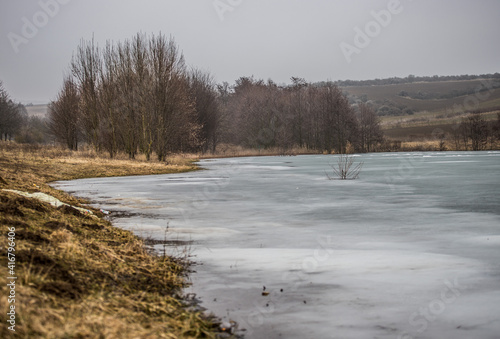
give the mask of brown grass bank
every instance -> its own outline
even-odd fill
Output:
[[[83,202],[60,191],[52,189],[47,183],[55,180],[80,178],[84,177],[173,173],[192,170],[196,167],[189,158],[170,159],[169,164],[121,159],[111,160],[91,152],[69,152],[49,147],[27,147],[9,143],[0,143],[0,274],[4,283],[0,287],[0,338],[215,338],[217,328],[212,319],[207,319],[200,313],[187,307],[181,296],[182,289],[186,284],[186,265],[181,259],[153,255],[147,250],[143,241],[129,232],[114,227],[96,210],[96,216],[85,215],[72,208],[64,207],[60,208],[4,190],[14,189],[32,192],[37,191],[50,194],[69,204],[80,206]],[[15,307],[15,332],[9,330],[8,315],[11,305]],[[15,256],[8,257],[9,247]],[[6,284],[15,281],[14,289]],[[11,230],[15,235],[9,239],[8,235]]]
[[[198,159],[219,158],[244,157],[265,156],[292,156],[310,154],[318,154],[319,152],[311,149],[295,147],[294,148],[284,149],[278,147],[266,148],[256,149],[258,148],[247,148],[240,146],[228,144],[219,144],[216,152],[199,153],[189,157],[194,157]]]

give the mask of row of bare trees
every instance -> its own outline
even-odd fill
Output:
[[[217,139],[214,135],[218,113],[216,88],[213,79],[207,74],[198,70],[187,71],[183,56],[172,38],[167,38],[162,35],[149,37],[139,34],[132,39],[117,44],[109,43],[102,50],[92,42],[82,41],[71,63],[71,75],[67,76],[58,97],[49,106],[49,125],[53,135],[62,143],[73,149],[77,149],[79,141],[84,141],[99,150],[106,150],[112,158],[117,152],[125,152],[133,159],[139,151],[149,159],[153,153],[162,161],[170,153],[212,148],[216,147]]]
[[[383,139],[377,115],[369,106],[362,104],[354,108],[339,88],[332,83],[311,84],[300,78],[292,78],[292,84],[280,86],[270,80],[266,82],[248,77],[239,78],[233,87],[227,84],[217,85],[210,74],[197,70],[187,70],[183,56],[173,40],[162,35],[148,37],[139,33],[133,39],[118,43],[108,43],[101,49],[91,41],[82,41],[71,62],[71,74],[67,76],[59,94],[49,107],[49,127],[56,139],[71,149],[78,149],[79,142],[83,141],[99,150],[108,152],[112,158],[118,152],[125,152],[133,159],[139,151],[149,159],[153,153],[162,161],[169,153],[192,151],[215,152],[218,144],[225,143],[254,148],[278,148],[284,153],[296,147],[322,151],[344,153],[350,148],[365,152],[373,151],[375,146]]]
[[[224,112],[222,116],[226,118],[225,131],[225,141],[254,148],[279,148],[284,153],[293,148],[297,147],[329,152],[346,153],[350,144],[359,151],[367,152],[372,151],[377,144],[381,142],[383,137],[377,116],[369,106],[362,104],[357,107],[350,106],[347,98],[337,86],[330,82],[319,85],[307,83],[304,79],[294,77],[290,86],[279,86],[270,80],[266,82],[246,77],[237,80],[235,86],[229,90],[227,85],[218,87]]]
[[[35,115],[29,116],[27,108],[23,104],[14,102],[3,86],[2,82],[0,80],[0,140],[10,141],[13,140],[20,143],[46,143],[50,139],[47,129],[46,124],[44,119]]]

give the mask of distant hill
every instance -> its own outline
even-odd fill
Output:
[[[389,85],[403,84],[410,83],[423,82],[427,83],[432,82],[460,81],[472,80],[485,79],[500,79],[500,73],[497,73],[491,74],[471,75],[443,76],[420,76],[410,75],[404,78],[396,77],[382,79],[362,80],[342,80],[336,81],[336,84],[341,87],[356,86]]]
[[[48,108],[48,104],[42,104],[38,105],[31,105],[25,106],[29,117],[35,116],[37,117],[44,118],[47,116]]]
[[[479,78],[471,80],[439,80],[390,84],[346,86],[340,86],[352,103],[366,102],[372,106],[380,117],[386,136],[396,139],[423,139],[431,137],[433,132],[438,128],[443,131],[450,132],[455,124],[468,114],[473,113],[480,114],[487,120],[492,120],[497,118],[496,112],[500,112],[500,78],[496,74],[484,79]],[[377,81],[383,84],[383,79]]]
[[[377,108],[384,105],[394,106],[400,108],[410,108],[414,113],[424,111],[445,113],[443,112],[451,109],[457,105],[464,106],[466,110],[495,108],[500,105],[500,81],[484,80],[466,80],[464,81],[422,82],[405,84],[389,85],[356,86],[342,87],[343,91],[349,95],[352,101],[371,101]],[[477,107],[472,107],[476,103],[480,105]]]

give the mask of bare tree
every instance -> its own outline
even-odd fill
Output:
[[[137,34],[132,41],[132,62],[134,73],[135,90],[134,95],[134,100],[137,110],[136,112],[138,121],[138,139],[139,149],[146,157],[149,160],[153,151],[153,121],[151,112],[152,110],[151,98],[152,94],[151,73],[151,57],[146,36],[142,34]]]
[[[79,104],[80,98],[77,86],[71,77],[67,76],[64,81],[63,86],[57,97],[57,99],[49,104],[48,114],[49,114],[48,126],[51,133],[56,139],[59,142],[66,145],[71,150],[77,150],[80,137],[80,115]]]
[[[497,113],[497,120],[493,123],[492,130],[492,135],[498,142],[500,139],[500,113]]]
[[[306,97],[304,123],[305,143],[308,148],[319,150],[324,150],[323,146],[324,144],[322,140],[323,126],[321,119],[323,110],[321,96],[321,89],[317,86],[308,86],[306,93]]]
[[[151,73],[152,79],[152,93],[155,151],[159,160],[165,160],[168,153],[188,150],[198,142],[199,126],[196,121],[194,106],[189,95],[185,69],[184,59],[173,39],[168,40],[162,35],[151,37],[150,44],[151,61],[152,67]]]
[[[218,113],[219,117],[218,138],[218,144],[223,143],[230,143],[235,139],[232,127],[232,119],[234,119],[234,103],[232,90],[228,82],[224,82],[217,85],[217,99],[219,112]]]
[[[460,126],[461,131],[463,140],[467,150],[469,139],[470,141],[472,150],[475,151],[481,150],[485,148],[487,144],[489,130],[486,122],[480,114],[472,114],[462,119]]]
[[[357,120],[347,98],[336,85],[329,82],[320,88],[321,98],[322,121],[323,147],[329,154],[334,148],[337,153],[342,154],[347,152],[348,143],[354,144],[357,132]]]
[[[198,123],[201,125],[200,136],[201,145],[203,154],[210,149],[214,153],[220,138],[220,130],[221,120],[219,104],[217,97],[217,93],[214,78],[209,74],[196,69],[194,69],[190,72],[189,79],[190,96],[194,99]]]
[[[71,63],[71,68],[80,92],[80,98],[81,120],[87,141],[91,144],[98,150],[101,146],[100,133],[100,122],[98,96],[99,86],[99,77],[101,73],[101,58],[98,47],[94,43],[93,38],[91,42],[86,42],[82,40],[77,50],[76,54]]]
[[[369,152],[373,151],[376,144],[383,142],[383,134],[380,127],[380,120],[373,109],[366,104],[362,103],[358,105],[359,113],[359,136],[360,150],[363,152]]]
[[[109,154],[112,159],[119,150],[118,140],[119,130],[119,125],[121,125],[121,111],[117,106],[119,97],[116,64],[116,56],[113,46],[108,42],[105,49],[102,54],[103,62],[100,72],[100,78],[98,91],[99,127],[100,141]]]
[[[455,122],[452,127],[452,130],[451,135],[453,139],[455,149],[458,150],[460,149],[461,136],[460,127],[460,123],[456,122]]]
[[[297,143],[299,147],[304,147],[304,119],[306,107],[306,91],[308,85],[304,78],[295,77],[291,77],[292,85],[290,89],[290,106],[291,114],[293,117],[293,131],[294,139]]]

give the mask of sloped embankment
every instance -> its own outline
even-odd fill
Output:
[[[151,255],[145,247],[143,241],[131,233],[112,226],[99,211],[95,211],[93,216],[67,205],[56,207],[48,203],[10,191],[3,190],[30,187],[38,191],[51,191],[40,174],[44,172],[43,165],[37,170],[37,165],[32,162],[24,163],[19,157],[15,162],[8,160],[4,152],[0,157],[0,230],[0,273],[3,278],[15,277],[15,285],[13,302],[9,303],[8,296],[12,289],[4,283],[0,287],[0,308],[2,323],[0,327],[0,338],[13,337],[13,328],[17,338],[212,338],[216,336],[214,323],[197,312],[188,309],[180,296],[181,290],[186,284],[184,263],[174,258]],[[15,327],[6,322],[5,315],[11,310],[10,306],[15,306]],[[52,190],[53,194],[73,205],[79,205],[75,198],[64,199],[63,193]],[[14,261],[6,256],[9,247],[14,249]],[[51,159],[38,159],[40,164],[47,163],[57,166]]]

